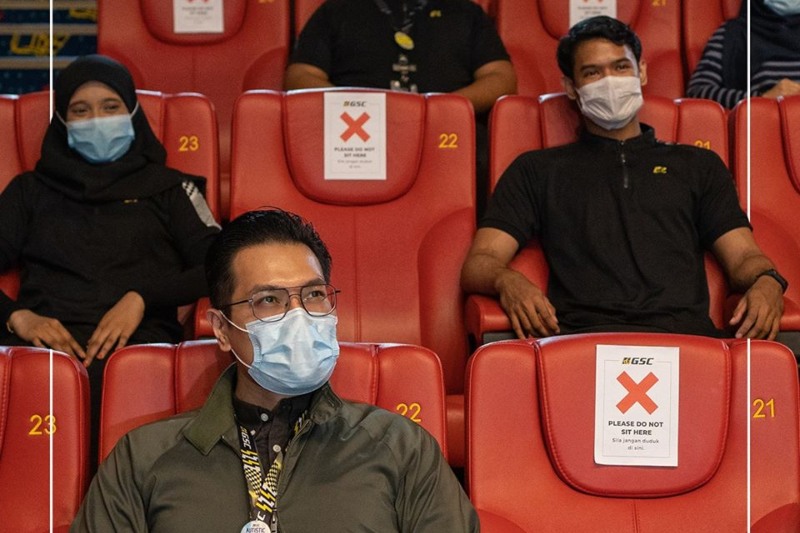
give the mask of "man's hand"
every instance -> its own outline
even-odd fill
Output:
[[[800,83],[794,81],[787,78],[783,78],[770,89],[762,94],[763,97],[772,98],[777,98],[780,96],[788,96],[796,94],[800,94]]]
[[[19,338],[36,346],[60,351],[76,357],[84,358],[85,354],[83,349],[59,320],[39,315],[29,310],[25,309],[13,312],[9,318],[9,324]]]
[[[103,317],[88,342],[84,363],[87,368],[95,359],[104,359],[110,351],[124,347],[132,334],[140,324],[144,314],[145,306],[144,301],[138,293],[131,291],[125,294]]]
[[[513,329],[519,339],[524,339],[530,335],[544,337],[560,332],[555,309],[543,292],[520,273],[512,270],[506,270],[497,280],[497,290],[501,306],[509,317]]]
[[[747,291],[739,302],[730,321],[730,325],[739,325],[735,334],[736,338],[774,339],[778,333],[780,321],[783,311],[783,297],[782,288],[778,282],[768,276],[760,276]]]

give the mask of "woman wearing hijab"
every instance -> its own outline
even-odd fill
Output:
[[[800,93],[800,0],[751,0],[750,20],[751,28],[751,96],[777,97]],[[689,82],[686,96],[713,99],[730,109],[740,100],[747,97],[747,12],[748,0],[743,0],[739,16],[722,24],[708,41],[702,57]]]
[[[14,301],[0,291],[0,315],[6,326],[0,345],[37,345],[63,351],[81,359],[89,371],[93,409],[99,406],[102,361],[109,352],[126,344],[181,341],[182,329],[175,314],[178,306],[193,302],[208,293],[202,267],[205,254],[219,229],[195,183],[205,180],[165,167],[166,151],[154,134],[137,99],[131,75],[123,65],[107,57],[95,55],[79,58],[62,71],[55,83],[55,113],[45,134],[40,158],[34,170],[15,177],[0,196],[0,271],[19,264],[22,274],[18,299]]]

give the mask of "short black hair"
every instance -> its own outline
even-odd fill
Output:
[[[315,255],[321,266],[325,282],[329,283],[332,260],[328,249],[310,222],[296,214],[275,208],[246,212],[227,224],[217,236],[207,253],[205,263],[205,269],[212,307],[219,308],[229,303],[234,289],[233,259],[237,252],[248,247],[268,243],[297,244],[306,245]]]
[[[575,50],[580,43],[591,39],[602,38],[621,46],[627,45],[633,53],[638,64],[641,58],[642,50],[640,39],[625,23],[608,16],[595,16],[583,20],[577,23],[560,39],[557,50],[557,62],[562,73],[569,79],[574,79]]]

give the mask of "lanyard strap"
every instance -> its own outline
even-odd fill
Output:
[[[240,438],[241,454],[244,473],[247,482],[250,505],[250,519],[268,522],[267,518],[273,514],[277,504],[277,482],[283,463],[283,451],[279,452],[266,474],[264,475],[259,455],[256,449],[255,442],[251,437],[245,427],[240,425]]]
[[[390,17],[390,21],[394,30],[408,34],[413,26],[413,17],[427,6],[427,0],[418,0],[413,8],[409,10],[405,1],[403,3],[403,21],[399,28],[395,26],[392,18],[393,12],[385,0],[374,0],[374,2],[380,11]]]
[[[277,495],[278,481],[283,465],[283,449],[277,453],[265,476],[255,442],[244,426],[240,424],[239,430],[241,453],[244,475],[247,483],[250,505],[250,519],[268,522],[268,518],[272,517],[277,507]],[[307,418],[307,412],[304,412],[296,422],[291,433],[293,439],[304,425]]]

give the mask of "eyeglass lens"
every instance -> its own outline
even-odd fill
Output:
[[[299,295],[302,306],[310,316],[323,316],[329,314],[336,308],[336,292],[332,285],[308,285],[291,291],[285,288],[267,289],[260,291],[253,295],[251,305],[255,317],[262,320],[280,320],[288,311],[292,295]]]

